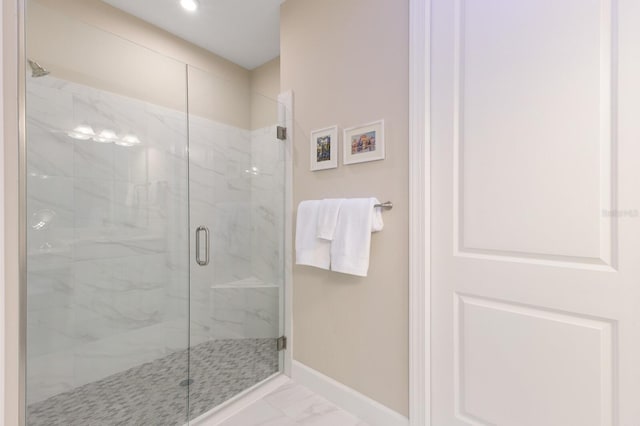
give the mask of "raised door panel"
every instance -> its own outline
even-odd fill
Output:
[[[613,88],[611,74],[613,69],[611,6],[610,0],[457,0],[454,17],[456,24],[455,36],[454,151],[456,244],[460,254],[475,254],[543,261],[565,261],[582,264],[613,265],[611,209],[613,192],[612,155],[614,147],[611,103]]]
[[[478,297],[457,295],[454,301],[455,322],[454,365],[456,379],[455,398],[458,417],[471,423],[527,426],[612,425],[614,417],[614,359],[616,326],[612,321]]]

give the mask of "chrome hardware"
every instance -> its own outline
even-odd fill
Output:
[[[208,228],[204,226],[199,226],[196,230],[195,236],[196,240],[196,263],[200,266],[205,266],[209,264],[210,260],[210,233]],[[200,233],[204,231],[205,237],[205,258],[203,261],[201,258],[201,240]]]
[[[287,130],[286,128],[281,126],[277,126],[277,139],[282,140],[286,140],[287,138]]]
[[[278,338],[277,339],[276,341],[277,351],[281,351],[286,350],[287,346],[287,340],[286,336],[282,336]]]
[[[389,209],[389,210],[393,208],[393,203],[389,201],[383,203],[377,204],[374,205],[374,208],[378,208]]]

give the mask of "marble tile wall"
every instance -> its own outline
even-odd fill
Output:
[[[185,348],[187,343],[188,287],[187,114],[50,77],[28,80],[27,93],[27,203],[28,239],[27,402],[32,403]],[[72,138],[68,134],[79,125],[90,125],[97,134],[106,128],[121,136],[134,135],[142,142],[134,147]]]
[[[50,77],[28,80],[27,92],[28,234],[28,299],[27,370],[28,404],[187,348],[190,319],[192,345],[229,335],[228,329],[216,328],[215,306],[234,290],[222,290],[216,294],[212,289],[249,279],[256,281],[257,292],[242,290],[240,300],[251,319],[236,337],[273,337],[280,320],[282,260],[284,165],[283,150],[271,127],[251,131],[228,126],[180,112]],[[108,128],[120,135],[135,134],[142,143],[133,147],[72,138],[67,134],[78,125],[90,125],[96,133]],[[195,267],[193,248],[189,238],[200,224],[210,227],[212,239],[211,267]]]
[[[210,300],[211,336],[215,339],[228,339],[277,338],[279,334],[279,321],[280,313],[279,309],[280,287],[274,284],[267,284],[256,278],[250,278],[224,285],[212,286],[210,290]]]
[[[284,142],[277,139],[275,134],[276,130],[274,125],[251,131],[252,151],[252,164],[253,170],[251,185],[252,201],[251,216],[252,232],[251,236],[252,264],[253,275],[259,278],[264,282],[282,286],[283,276],[284,211],[285,157]]]
[[[280,309],[281,304],[284,203],[284,147],[275,137],[275,125],[251,131],[239,129],[191,116],[190,121],[190,146],[191,158],[190,177],[191,233],[200,225],[207,226],[211,232],[212,243],[211,264],[206,267],[193,266],[191,276],[191,339],[198,342],[220,338],[267,338],[277,337],[281,320]],[[234,303],[224,309],[224,301]],[[233,286],[243,287],[236,291]]]
[[[218,123],[196,116],[190,116],[190,181],[191,235],[195,236],[195,231],[198,226],[206,226],[210,231],[211,244],[210,265],[202,267],[191,262],[191,340],[199,343],[212,338],[211,312],[209,293],[211,286],[239,280],[250,275],[251,256],[250,245],[250,221],[251,197],[249,176],[243,171],[249,167],[251,161],[250,140],[247,131]],[[191,245],[191,257],[195,260],[195,244]]]

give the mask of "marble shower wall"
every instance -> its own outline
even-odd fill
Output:
[[[50,77],[27,80],[27,216],[28,272],[27,369],[28,403],[35,402],[187,347],[188,285],[187,114]],[[96,133],[108,128],[120,136],[128,134],[137,136],[142,143],[133,147],[71,138],[68,133],[79,125],[90,125]]]
[[[275,125],[252,131],[225,125],[195,116],[190,116],[190,182],[191,236],[195,235],[195,229],[202,224],[210,229],[212,242],[211,265],[201,268],[192,261],[191,278],[191,341],[198,343],[211,339],[226,338],[276,338],[279,330],[283,263],[284,151],[282,143],[275,138]],[[238,294],[233,303],[223,308],[225,295]],[[191,256],[195,259],[195,245],[191,245]]]
[[[282,288],[284,264],[284,221],[285,155],[284,142],[277,139],[275,125],[253,130],[251,134],[252,166],[256,169],[252,175],[252,183],[251,187],[252,197],[251,219],[252,227],[251,242],[253,275],[265,283],[274,284]],[[278,108],[274,101],[273,108]]]
[[[272,295],[250,309],[258,316],[267,319],[267,324],[257,324],[250,329],[273,330],[273,322],[279,321],[282,275],[284,163],[282,143],[276,140],[274,126],[251,131],[192,116],[188,121],[185,113],[50,77],[28,80],[27,91],[28,235],[28,316],[27,371],[28,403],[35,402],[186,348],[188,341],[188,304],[191,297],[192,345],[226,334],[212,331],[213,304],[212,287],[249,279],[277,287],[277,297]],[[206,224],[212,231],[212,265],[208,268],[195,268],[189,242],[189,205],[191,209],[191,236],[198,224]],[[70,138],[67,133],[79,125],[91,125],[96,133],[108,128],[120,135],[135,134],[142,143],[129,147]],[[187,138],[192,160],[188,165]],[[191,268],[191,296],[189,290],[189,268]]]
[[[211,235],[211,245],[210,264],[204,267],[198,266],[193,260],[191,271],[191,344],[199,344],[212,338],[211,311],[209,300],[209,293],[212,286],[235,281],[249,276],[251,269],[250,235],[251,181],[245,170],[250,167],[251,156],[249,135],[246,130],[214,122],[201,117],[190,116],[190,150],[191,154],[190,179],[191,235],[194,236],[196,228],[201,225],[209,228]],[[191,246],[191,258],[195,260],[195,244]]]

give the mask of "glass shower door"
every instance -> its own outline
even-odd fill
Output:
[[[275,137],[280,105],[274,100],[251,91],[251,83],[240,75],[237,81],[227,81],[169,58],[63,13],[50,1],[28,0],[26,22],[27,56],[30,60],[26,82],[26,192],[27,250],[26,417],[28,426],[143,425],[182,425],[282,370],[282,355],[275,342],[283,333],[285,143]]]
[[[284,198],[285,143],[276,137],[279,105],[276,101],[251,91],[246,81],[228,81],[189,65],[188,69],[189,93],[190,179],[189,185],[192,246],[190,312],[190,419],[195,418],[280,371],[283,353],[277,350],[276,339],[283,334]]]
[[[27,56],[32,62],[26,79],[27,171],[27,285],[26,416],[28,426],[144,424],[181,425],[187,423],[188,389],[189,220],[188,211],[188,141],[185,65],[67,16],[35,0],[29,0],[26,21]]]

